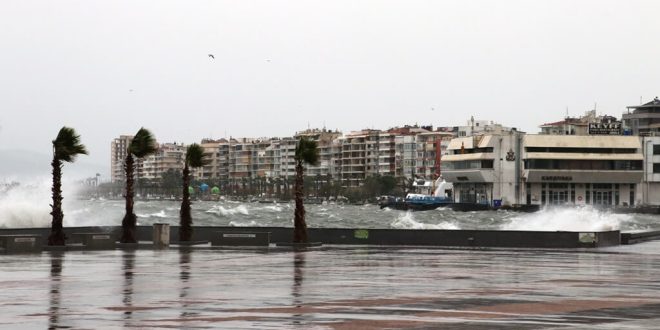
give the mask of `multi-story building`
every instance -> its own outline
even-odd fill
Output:
[[[338,170],[335,161],[338,155],[337,144],[334,142],[343,134],[338,131],[331,131],[324,129],[308,129],[297,133],[293,136],[297,140],[302,137],[306,137],[317,142],[317,146],[319,154],[319,161],[317,165],[307,165],[306,168],[305,175],[326,178],[329,176],[332,178],[338,178]]]
[[[586,112],[584,116],[578,117],[567,117],[560,121],[550,123],[546,123],[540,126],[541,130],[540,134],[555,135],[619,135],[623,134],[621,127],[621,123],[615,117],[606,115],[598,115],[595,109]]]
[[[207,163],[203,166],[196,170],[196,177],[202,180],[217,180],[221,182],[226,182],[229,177],[229,141],[225,139],[220,139],[216,140],[210,139],[203,139],[200,144],[204,150],[204,152]]]
[[[628,111],[622,117],[624,126],[632,131],[632,135],[650,136],[655,135],[660,135],[660,100],[656,97],[651,101],[641,105],[631,106],[627,107]]]
[[[523,170],[523,179],[526,184],[526,204],[560,204],[627,205],[634,205],[642,200],[639,185],[643,178],[643,156],[640,138],[633,136],[562,136],[528,135],[524,137]]]
[[[436,179],[441,173],[440,167],[441,163],[442,155],[447,152],[447,148],[450,142],[453,137],[453,133],[429,130],[431,131],[420,133],[415,135],[416,143],[416,151],[417,155],[415,165],[415,173],[416,177],[432,180]]]
[[[395,175],[397,169],[392,163],[396,156],[396,135],[378,130],[368,129],[351,133],[341,138],[341,177],[342,185],[346,187],[358,186],[362,184],[367,177],[378,175]]]
[[[396,135],[395,140],[395,176],[401,178],[415,178],[416,157],[417,159],[415,136],[413,135]]]
[[[506,130],[497,129],[489,133],[451,139],[447,149],[449,154],[442,157],[442,175],[445,180],[453,183],[455,201],[462,203],[480,203],[494,205],[500,203],[504,205],[521,204],[522,200],[521,185],[520,158],[523,132],[519,132],[514,129]]]
[[[644,169],[643,180],[640,189],[642,192],[642,203],[647,205],[652,204],[656,205],[660,204],[660,136],[654,136],[650,137],[642,137],[642,147],[644,155],[644,162],[643,171]]]
[[[139,162],[139,169],[138,177],[144,179],[160,179],[164,173],[170,170],[179,171],[183,170],[186,152],[186,148],[183,143],[178,144],[175,142],[173,143],[165,143],[159,145],[157,151],[153,154],[146,157]]]
[[[295,176],[295,151],[297,143],[297,140],[291,137],[286,137],[279,140],[279,144],[276,149],[275,156],[275,161],[280,164],[279,177],[285,180],[293,179]]]
[[[111,143],[111,182],[125,182],[125,177],[124,163],[128,153],[127,149],[133,139],[133,135],[122,135],[118,138],[115,138]]]

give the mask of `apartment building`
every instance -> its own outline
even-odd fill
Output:
[[[299,132],[294,135],[294,139],[297,140],[302,137],[305,137],[317,142],[319,157],[319,161],[317,165],[307,165],[305,175],[326,178],[329,176],[332,178],[339,178],[340,170],[336,161],[340,154],[340,144],[336,142],[338,138],[342,136],[342,133],[338,131],[332,131],[324,129],[309,129]]]
[[[133,139],[133,135],[122,135],[119,137],[114,139],[111,143],[111,172],[110,176],[113,183],[125,181],[125,175],[124,164],[127,154],[127,149]]]
[[[352,187],[361,185],[367,177],[375,175],[390,175],[394,173],[394,169],[389,166],[385,167],[380,167],[381,151],[380,153],[381,139],[385,141],[384,145],[389,148],[394,140],[394,136],[383,132],[379,130],[367,129],[356,132],[353,132],[341,138],[341,177],[342,185],[346,187]],[[383,156],[388,157],[392,152],[388,150],[383,152]]]
[[[200,144],[203,148],[207,164],[195,170],[195,176],[202,180],[208,180],[215,179],[221,182],[229,180],[229,141],[223,138],[215,140],[211,139],[203,139]]]
[[[615,117],[606,115],[598,115],[596,110],[590,110],[580,117],[566,117],[561,121],[546,123],[540,126],[541,130],[540,134],[555,135],[619,135],[623,134],[621,123]]]
[[[157,150],[154,154],[148,156],[138,162],[138,177],[142,179],[160,179],[164,173],[170,170],[178,171],[182,171],[184,166],[186,151],[186,146],[182,143],[175,143],[169,143],[159,144]]]
[[[438,174],[441,155],[445,152],[453,133],[445,131],[433,131],[432,127],[405,126],[384,131],[369,129],[350,133],[343,137],[341,132],[322,129],[309,129],[298,132],[292,137],[276,138],[251,138],[205,139],[201,141],[208,163],[202,167],[193,171],[195,177],[204,180],[224,182],[241,182],[250,178],[291,179],[295,178],[295,151],[298,139],[304,136],[318,142],[319,164],[306,166],[306,175],[329,180],[341,180],[344,186],[348,187],[361,185],[367,177],[376,175],[415,178],[434,179]],[[163,171],[176,166],[176,162],[183,153],[176,150],[180,145],[164,145],[157,155],[138,163],[138,176],[148,178],[155,178]],[[123,138],[113,142],[116,146],[112,154],[117,153],[118,148],[124,151],[131,139]],[[123,175],[122,169],[117,175]]]
[[[634,135],[647,136],[660,135],[660,99],[656,97],[651,101],[641,105],[629,106],[627,108],[627,113],[624,113],[622,117],[623,123],[625,127],[630,129],[633,136]]]
[[[447,149],[451,140],[455,136],[451,133],[430,130],[432,131],[424,132],[415,135],[416,143],[416,152],[415,173],[416,177],[432,180],[436,179],[441,173],[441,159],[443,154],[447,153]]]

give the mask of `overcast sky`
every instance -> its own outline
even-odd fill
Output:
[[[22,149],[49,154],[52,140],[62,125],[76,128],[91,153],[85,161],[109,167],[110,141],[121,134],[133,134],[142,126],[151,129],[160,142],[195,142],[205,137],[289,136],[308,127],[324,127],[347,132],[364,128],[387,128],[406,124],[463,125],[470,118],[491,120],[529,132],[537,132],[539,124],[562,119],[566,112],[576,116],[596,106],[600,112],[620,117],[626,106],[648,101],[660,93],[660,1],[465,1],[362,1],[358,0],[236,1],[104,1],[4,0],[0,5],[0,149]]]

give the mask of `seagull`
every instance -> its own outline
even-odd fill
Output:
[[[214,59],[214,55],[212,54],[208,54],[208,57],[212,58],[213,59]]]

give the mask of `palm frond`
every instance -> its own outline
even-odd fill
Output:
[[[317,142],[306,137],[301,137],[296,147],[294,159],[305,163],[313,165],[317,165],[319,157]]]
[[[142,158],[146,156],[154,153],[157,151],[157,147],[155,139],[151,132],[145,128],[141,128],[136,134],[133,138],[128,148],[128,152],[138,158]]]
[[[196,143],[193,143],[187,147],[186,156],[185,160],[188,165],[193,168],[200,167],[208,163],[203,147]]]
[[[53,145],[55,159],[67,162],[73,162],[78,154],[88,154],[85,146],[80,141],[80,136],[76,134],[74,129],[65,126],[61,128],[55,140],[52,141]]]

